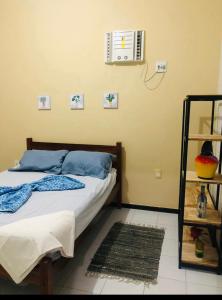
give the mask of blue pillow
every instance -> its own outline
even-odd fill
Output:
[[[112,155],[108,153],[101,152],[83,151],[72,151],[67,154],[67,155],[63,163],[62,168],[62,174],[68,174],[84,176],[88,176],[95,177],[101,179],[105,179],[110,171],[112,167]]]
[[[24,152],[23,156],[20,161],[18,167],[12,168],[8,170],[11,171],[40,171],[42,172],[55,174],[57,175],[61,173],[61,169],[63,161],[68,152],[68,150],[58,150],[54,151],[44,150],[28,150]]]

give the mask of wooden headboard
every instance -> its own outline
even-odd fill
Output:
[[[116,168],[117,172],[117,182],[120,183],[120,188],[121,186],[122,170],[122,147],[121,142],[117,142],[116,145],[112,146],[108,145],[101,145],[79,144],[60,143],[42,142],[37,142],[32,140],[32,138],[27,138],[26,142],[27,146],[27,150],[34,150],[32,149],[41,150],[65,150],[72,151],[76,150],[93,151],[105,152],[110,153],[116,155],[116,159],[113,163],[113,167]]]

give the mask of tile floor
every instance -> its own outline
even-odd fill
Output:
[[[212,273],[202,272],[192,270],[178,269],[178,246],[177,223],[177,215],[165,213],[153,212],[130,209],[124,209],[108,208],[99,215],[91,227],[77,252],[74,259],[70,260],[62,270],[55,278],[54,291],[55,294],[115,294],[182,294],[222,294],[222,275],[220,276]],[[148,286],[143,283],[137,284],[129,283],[112,279],[86,277],[85,272],[93,255],[110,228],[117,221],[127,222],[137,224],[142,224],[160,227],[166,228],[159,268],[158,283],[155,285],[152,284]],[[20,286],[1,280],[0,283],[0,294],[38,294],[39,292],[34,286]]]

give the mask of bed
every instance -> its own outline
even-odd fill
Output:
[[[66,150],[70,151],[79,150],[103,152],[110,153],[116,156],[113,162],[112,169],[104,180],[87,176],[68,175],[86,184],[86,188],[84,192],[77,190],[71,191],[36,193],[31,197],[25,205],[14,214],[4,214],[0,213],[0,226],[9,224],[21,220],[38,216],[42,216],[62,210],[67,210],[74,211],[76,219],[75,234],[75,249],[81,247],[79,242],[90,224],[103,207],[115,202],[118,207],[121,207],[121,197],[122,193],[121,176],[121,154],[122,150],[121,143],[117,143],[113,146],[99,145],[71,144],[58,143],[38,142],[32,140],[31,138],[26,139],[27,150]],[[53,270],[62,258],[56,253],[50,253],[41,259],[39,263],[28,275],[24,280],[25,283],[31,283],[39,286],[43,294],[52,294],[52,285]],[[9,186],[12,181],[14,185],[30,182],[43,178],[46,174],[41,172],[13,172],[5,171],[0,173],[0,186]],[[0,278],[11,278],[0,264]],[[79,201],[73,201],[74,198]],[[61,194],[63,198],[61,202]]]

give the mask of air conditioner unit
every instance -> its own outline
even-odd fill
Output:
[[[109,64],[110,63],[136,62],[142,62],[144,59],[144,31],[115,31],[111,32],[107,32],[105,35],[105,63]]]

